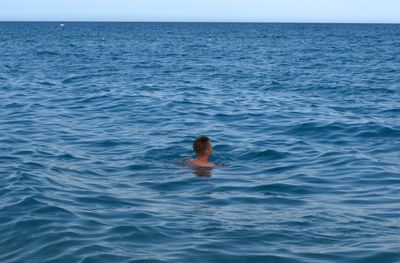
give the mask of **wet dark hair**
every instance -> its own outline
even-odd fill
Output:
[[[206,136],[199,136],[193,143],[193,150],[195,151],[196,155],[200,156],[204,155],[207,149],[210,145],[210,139]]]

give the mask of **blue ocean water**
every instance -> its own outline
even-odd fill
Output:
[[[400,25],[308,24],[122,23],[21,23],[0,23],[0,262],[342,262],[400,262]],[[209,135],[214,147],[213,161],[220,164],[206,178],[181,162],[182,158],[193,156],[191,145],[197,135]]]

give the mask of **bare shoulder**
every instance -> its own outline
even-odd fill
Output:
[[[209,168],[216,167],[216,164],[212,162],[204,162],[197,160],[189,160],[189,162],[192,166],[201,167],[207,167]]]

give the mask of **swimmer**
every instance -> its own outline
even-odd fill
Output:
[[[199,167],[206,167],[211,168],[216,166],[216,164],[208,161],[209,157],[213,154],[213,151],[212,146],[210,140],[207,136],[199,136],[193,143],[193,149],[196,153],[197,159],[193,160],[189,160],[189,162],[192,166]]]

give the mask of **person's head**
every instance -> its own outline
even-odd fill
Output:
[[[199,136],[193,143],[193,149],[195,152],[197,156],[211,156],[213,152],[210,140],[207,136]]]

